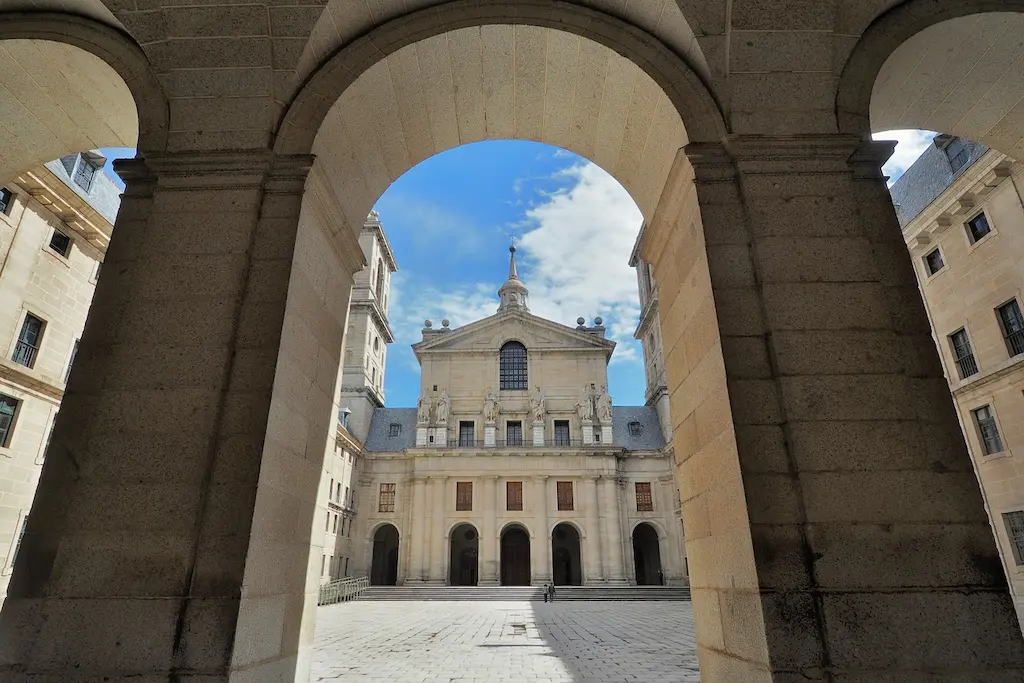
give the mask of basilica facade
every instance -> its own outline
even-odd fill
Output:
[[[513,248],[508,279],[500,289],[497,313],[459,328],[425,322],[421,340],[413,347],[421,368],[421,396],[416,408],[375,408],[361,452],[357,533],[365,545],[348,573],[369,576],[372,584],[499,585],[664,585],[686,583],[671,447],[666,442],[655,406],[615,407],[607,390],[607,365],[615,349],[598,317],[590,327],[580,318],[575,329],[531,314],[528,288],[518,279]]]

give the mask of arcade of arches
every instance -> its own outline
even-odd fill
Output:
[[[392,180],[427,156],[477,139],[536,139],[575,151],[612,173],[634,197],[647,223],[641,251],[657,280],[702,681],[1024,681],[1024,643],[880,167],[893,148],[868,136],[895,123],[958,134],[1019,157],[1023,138],[1020,0],[656,0],[640,3],[552,0],[321,2],[307,5],[39,0],[31,5],[0,0],[0,62],[11,79],[0,92],[8,135],[0,155],[0,184],[32,165],[89,147],[138,143],[139,157],[117,166],[127,188],[53,438],[70,446],[46,461],[0,621],[0,680],[304,681],[309,666],[323,510],[314,505],[326,442],[337,412],[338,369],[352,276],[363,264],[357,237],[369,209]],[[513,527],[499,538],[509,583],[521,582],[529,538]],[[80,60],[72,78],[46,71],[70,55]],[[564,572],[573,579],[573,538],[566,531]],[[633,547],[651,564],[641,532]]]

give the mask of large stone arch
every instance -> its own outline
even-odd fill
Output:
[[[965,57],[952,54],[957,42],[972,32],[989,34],[993,43],[1003,39],[1002,33],[987,26],[971,26],[972,22],[983,21],[1014,32],[1016,38],[1024,33],[1024,2],[1019,0],[910,0],[877,17],[864,32],[847,61],[837,86],[836,113],[840,132],[867,136],[871,133],[898,128],[923,128],[953,133],[979,141],[1012,155],[1021,156],[1024,150],[1019,141],[1024,135],[1009,145],[997,135],[989,135],[991,129],[966,120],[952,108],[941,109],[938,105],[926,117],[912,111],[902,118],[878,110],[879,84],[891,78],[895,81],[888,89],[891,95],[910,106],[913,96],[900,84],[906,80],[917,81],[922,90],[926,85],[915,70],[919,63],[934,71],[950,87],[947,91],[929,87],[927,97],[937,103],[957,104],[966,101],[956,90],[961,81],[978,83],[978,72],[993,78],[1012,71],[1021,64],[1019,49],[1017,59],[1001,67],[997,60],[1008,56],[990,54],[982,48]],[[929,48],[951,52],[950,69],[939,59],[928,53]],[[1012,104],[1001,120],[1007,122]],[[960,74],[952,73],[959,69],[965,70]]]
[[[101,100],[99,106],[108,108],[91,127],[92,132],[108,128],[109,133],[97,132],[81,138],[91,147],[135,146],[144,153],[165,150],[169,121],[168,104],[162,88],[141,48],[128,34],[93,18],[54,12],[7,12],[0,15],[0,46],[6,41],[41,41],[42,45],[55,43],[83,50],[103,64],[83,61],[83,67],[92,79],[82,85],[83,97]],[[30,148],[19,154],[12,154],[10,149],[5,150],[5,162],[0,168],[0,180],[12,177],[24,169],[56,158],[54,152],[59,149],[65,154],[83,150],[72,149],[74,137],[64,128],[55,142]],[[40,96],[47,98],[59,95],[36,86],[38,93],[22,92],[21,96],[38,103]],[[117,111],[126,107],[129,97],[135,108],[134,117]],[[111,122],[109,118],[119,115],[120,124]],[[38,109],[33,112],[42,118],[47,113]],[[62,125],[55,120],[49,129]],[[118,78],[124,83],[113,83]]]

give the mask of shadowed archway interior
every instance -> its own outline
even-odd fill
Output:
[[[390,524],[384,524],[378,528],[373,537],[372,554],[369,578],[371,585],[393,586],[397,584],[399,551],[399,533],[396,527]]]

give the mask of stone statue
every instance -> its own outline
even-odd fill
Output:
[[[440,398],[437,404],[436,416],[438,425],[446,425],[449,417],[451,404],[450,397],[446,389],[444,389]]]
[[[417,424],[428,424],[430,419],[430,400],[425,392],[419,399],[417,409]]]
[[[577,412],[581,422],[585,423],[590,422],[593,418],[593,405],[591,389],[591,385],[585,385],[576,404]]]
[[[606,385],[602,385],[601,389],[597,396],[597,414],[600,421],[606,424],[611,424],[612,418],[612,401],[607,389]]]
[[[485,398],[483,411],[485,422],[491,423],[496,422],[499,412],[499,404],[497,396],[493,390],[488,390]]]
[[[534,422],[543,422],[545,417],[546,410],[545,403],[545,395],[540,386],[537,386],[536,390],[531,397],[531,410]]]

